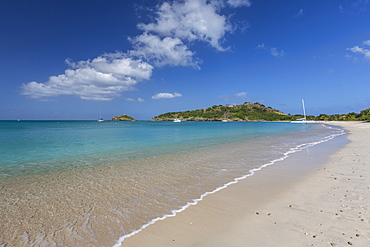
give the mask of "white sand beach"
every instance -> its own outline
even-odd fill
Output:
[[[252,176],[216,193],[207,196],[195,206],[191,206],[174,217],[170,217],[149,226],[142,231],[126,239],[122,245],[131,247],[160,246],[208,246],[212,247],[241,246],[368,246],[370,242],[370,154],[368,146],[370,142],[370,123],[350,122],[330,122],[329,124],[341,126],[350,132],[346,137],[338,137],[330,141],[291,155],[288,159],[263,169]]]

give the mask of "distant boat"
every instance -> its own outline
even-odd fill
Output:
[[[224,122],[228,122],[226,112],[223,114],[223,117],[224,119],[220,121]],[[228,113],[228,112],[227,111],[227,113]]]
[[[103,122],[104,121],[101,116],[101,112],[100,115],[100,116],[98,120],[96,121],[100,122]]]
[[[172,121],[176,123],[181,122],[181,120],[177,118],[176,118]]]
[[[304,118],[298,119],[295,121],[291,121],[291,123],[306,123],[304,124],[311,123],[315,123],[316,121],[311,120],[307,120],[306,117],[306,112],[303,98],[302,101],[302,106],[303,108]]]

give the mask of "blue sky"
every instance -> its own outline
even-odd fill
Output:
[[[39,0],[1,0],[0,8],[0,119],[97,119],[100,111],[106,120],[116,115],[127,114],[138,119],[149,119],[164,112],[191,110],[222,104],[241,104],[245,102],[258,102],[291,114],[301,113],[301,99],[305,100],[307,113],[312,115],[357,112],[370,107],[370,0],[327,0],[323,1],[301,0],[186,0],[180,1],[156,0],[111,0],[103,1],[87,0],[61,1]]]

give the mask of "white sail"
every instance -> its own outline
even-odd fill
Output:
[[[304,116],[304,118],[298,119],[295,121],[291,121],[291,123],[306,123],[304,124],[311,123],[316,123],[316,121],[311,120],[307,121],[306,116],[306,112],[303,98],[302,100],[302,104]]]

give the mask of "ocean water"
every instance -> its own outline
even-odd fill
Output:
[[[177,124],[170,122],[152,122],[148,121],[128,122],[105,122],[101,123],[94,121],[0,121],[0,178],[81,166],[125,160],[186,150],[216,145],[277,134],[308,130],[310,126],[306,125],[293,125],[285,123],[277,123],[273,124],[260,122],[244,123],[198,122],[184,122]]]
[[[292,153],[329,140],[344,133],[341,129],[318,124],[301,124],[258,122],[184,122],[178,123],[141,121],[131,122],[57,121],[0,121],[0,209],[2,213],[0,225],[0,245],[23,246],[119,246],[126,238],[158,220],[173,215],[200,200],[205,196],[251,175],[260,169],[286,158]]]

